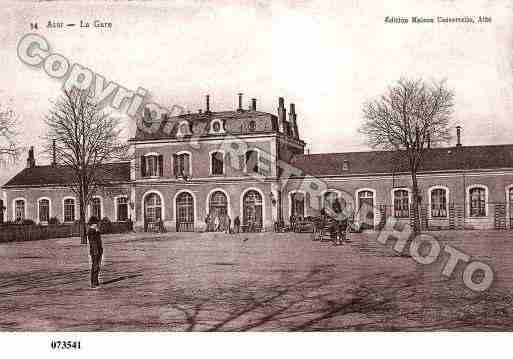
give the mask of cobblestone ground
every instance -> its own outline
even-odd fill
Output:
[[[336,247],[327,242],[313,242],[309,234],[253,234],[249,235],[203,234],[131,234],[104,236],[105,255],[100,279],[103,284],[100,290],[89,289],[89,265],[88,248],[79,244],[78,238],[0,244],[0,329],[5,331],[20,330],[54,331],[119,331],[227,331],[270,330],[277,331],[352,330],[509,330],[513,322],[512,306],[513,272],[513,232],[487,231],[433,232],[443,243],[449,243],[476,259],[485,261],[494,267],[496,279],[492,287],[485,293],[476,293],[466,289],[461,279],[461,267],[449,280],[440,275],[446,256],[428,267],[417,264],[409,257],[398,255],[376,241],[376,233],[353,235],[351,244]]]

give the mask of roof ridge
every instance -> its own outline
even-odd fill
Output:
[[[312,153],[306,154],[297,154],[293,156],[296,157],[301,156],[305,157],[309,156],[330,155],[342,155],[351,154],[374,153],[389,153],[402,152],[406,150],[367,150],[361,151],[339,152]],[[513,144],[492,144],[490,145],[478,145],[462,146],[458,147],[456,146],[440,147],[426,148],[426,150],[440,150],[463,149],[481,148],[500,147],[512,147],[513,149]]]

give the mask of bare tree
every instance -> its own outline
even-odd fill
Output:
[[[21,149],[18,144],[16,140],[17,134],[16,129],[18,122],[18,117],[12,109],[8,107],[0,107],[0,159],[6,161],[10,160],[13,161],[18,159],[20,154]]]
[[[119,120],[109,115],[97,104],[93,101],[88,92],[73,89],[65,92],[50,111],[45,120],[48,127],[45,137],[45,152],[54,155],[58,165],[66,167],[72,177],[68,187],[77,195],[79,203],[79,215],[81,243],[86,245],[86,209],[95,193],[109,185],[106,179],[110,178],[109,169],[105,163],[128,159],[128,146],[120,141],[119,136],[121,131]]]
[[[366,138],[371,147],[380,149],[401,151],[401,155],[406,159],[411,173],[413,201],[414,229],[415,233],[420,233],[420,226],[419,207],[420,201],[417,178],[417,173],[421,164],[428,142],[435,146],[450,141],[449,121],[453,110],[454,92],[446,87],[445,81],[427,83],[422,80],[414,80],[402,78],[384,94],[377,99],[366,102],[363,106],[363,123],[359,130]]]

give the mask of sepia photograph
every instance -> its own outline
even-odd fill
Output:
[[[220,338],[214,346],[203,345],[203,356],[216,354],[221,341],[236,342],[241,332],[270,334],[269,342],[294,340],[296,351],[315,332],[322,350],[308,355],[332,355],[355,339],[363,349],[375,334],[401,339],[405,332],[417,332],[418,345],[439,334],[460,335],[469,343],[477,332],[503,334],[513,329],[513,5],[512,1],[369,1],[263,0],[241,1],[3,1],[1,5],[0,45],[0,343],[32,343],[40,353],[76,353],[103,347],[101,332],[118,339],[127,352],[141,339],[174,344],[186,332],[198,332],[187,339],[191,348]],[[262,350],[256,336],[244,336],[237,345],[251,356]],[[323,340],[335,342],[335,349],[325,349]],[[209,332],[231,332],[226,338]],[[364,349],[343,354],[360,356]],[[384,354],[378,346],[373,356]]]

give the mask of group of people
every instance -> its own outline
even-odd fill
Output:
[[[206,232],[214,232],[235,233],[239,233],[241,228],[241,222],[239,216],[235,217],[233,224],[233,229],[232,226],[232,221],[227,213],[220,213],[222,214],[216,213],[214,214],[208,213],[205,219],[206,227]]]
[[[290,230],[294,232],[299,232],[300,230],[300,224],[303,223],[303,217],[299,215],[296,215],[292,214],[289,219],[290,225]]]
[[[231,226],[231,218],[225,213],[220,214],[216,213],[214,214],[208,213],[205,219],[206,227],[207,225],[206,232],[222,232],[229,233]]]

